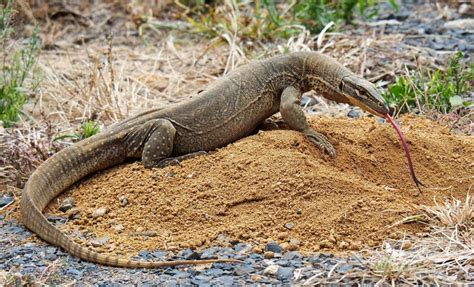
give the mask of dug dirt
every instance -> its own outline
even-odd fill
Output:
[[[401,119],[401,127],[408,139],[418,178],[426,185],[419,196],[411,179],[399,138],[388,123],[382,123],[370,118],[355,119],[310,118],[312,127],[326,135],[334,144],[338,154],[335,160],[328,159],[300,133],[283,129],[265,130],[206,155],[184,161],[179,165],[158,169],[145,169],[137,162],[122,165],[92,176],[73,187],[50,205],[46,213],[66,216],[57,206],[66,197],[72,197],[77,205],[75,219],[62,226],[69,235],[85,245],[90,245],[93,237],[105,239],[99,244],[93,244],[98,251],[132,256],[142,250],[175,250],[185,248],[197,249],[246,242],[253,243],[257,251],[270,241],[275,241],[287,249],[299,249],[302,253],[322,250],[335,251],[356,250],[380,244],[386,238],[400,238],[406,233],[424,233],[427,227],[420,223],[397,224],[402,218],[418,213],[418,205],[433,205],[434,197],[439,202],[452,197],[464,199],[474,181],[474,141],[472,137],[451,134],[448,129],[424,118],[406,117]],[[104,208],[106,214],[92,217],[93,212]]]

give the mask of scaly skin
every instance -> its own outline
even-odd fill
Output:
[[[335,150],[327,138],[309,127],[299,104],[303,92],[314,90],[326,98],[337,101],[354,104],[378,116],[383,116],[388,113],[388,108],[372,84],[349,71],[333,59],[314,52],[300,52],[251,63],[241,67],[210,85],[196,96],[185,102],[160,109],[150,110],[112,126],[109,130],[64,149],[47,160],[31,175],[24,189],[21,202],[21,211],[24,224],[41,238],[50,243],[61,247],[68,252],[84,260],[107,265],[122,267],[143,267],[148,268],[189,264],[203,264],[215,262],[236,262],[232,260],[213,260],[150,262],[124,259],[116,256],[101,254],[77,244],[49,222],[42,213],[49,202],[74,183],[88,175],[123,162],[128,158],[140,158],[146,167],[154,167],[164,165],[171,158],[201,151],[207,151],[224,146],[245,136],[253,131],[267,118],[279,111],[289,127],[305,134],[309,140],[322,150],[335,157]]]

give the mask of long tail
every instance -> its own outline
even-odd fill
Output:
[[[219,262],[239,262],[235,260],[227,259],[203,260],[161,261],[154,262],[124,259],[113,255],[105,255],[84,247],[70,239],[65,234],[50,223],[41,212],[47,206],[49,202],[71,185],[85,176],[97,171],[123,162],[126,156],[124,146],[100,135],[62,150],[44,162],[30,177],[23,191],[21,202],[21,212],[24,225],[44,240],[50,243],[61,247],[68,252],[84,260],[110,266],[136,268],[151,268],[180,265],[205,264]]]

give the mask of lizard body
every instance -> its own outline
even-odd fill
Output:
[[[79,142],[58,152],[37,168],[26,183],[21,200],[21,211],[24,224],[44,240],[60,247],[81,259],[107,265],[123,267],[143,267],[148,268],[186,264],[199,264],[215,262],[233,262],[226,259],[153,262],[126,259],[111,255],[105,255],[77,244],[49,222],[42,213],[49,202],[70,186],[82,178],[97,171],[122,163],[128,158],[140,158],[146,168],[160,166],[172,157],[177,157],[201,151],[207,151],[224,146],[247,135],[253,131],[267,118],[280,110],[283,119],[290,128],[300,131],[319,148],[334,157],[335,151],[328,139],[310,128],[299,104],[302,93],[313,89],[328,99],[357,105],[375,115],[382,116],[389,112],[385,103],[371,83],[354,74],[333,59],[315,52],[300,52],[250,63],[235,70],[226,76],[214,82],[190,100],[163,108],[150,110],[116,124],[102,133]]]

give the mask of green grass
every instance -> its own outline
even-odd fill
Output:
[[[422,69],[418,71],[413,71],[408,75],[404,75],[397,78],[394,84],[388,87],[388,91],[383,95],[390,107],[395,110],[395,113],[416,112],[432,111],[433,110],[443,113],[447,113],[456,109],[460,109],[473,106],[472,100],[469,100],[468,93],[472,90],[474,77],[474,63],[467,65],[462,64],[463,53],[458,51],[451,56],[445,70],[438,69],[434,71],[430,71],[426,69]]]
[[[91,120],[87,120],[81,125],[80,129],[77,133],[64,135],[54,138],[54,141],[70,138],[74,140],[82,140],[90,137],[95,135],[100,132],[100,128],[98,124],[95,122]]]
[[[29,89],[26,87],[26,81],[30,74],[34,73],[35,68],[40,49],[40,45],[38,35],[38,30],[36,27],[26,47],[14,49],[12,38],[14,31],[11,25],[12,16],[15,12],[12,8],[12,1],[10,0],[6,5],[1,8],[0,23],[0,40],[2,47],[1,57],[2,59],[2,65],[0,73],[0,119],[3,123],[5,127],[10,127],[18,120],[23,106],[27,101]],[[39,83],[33,79],[33,85],[30,89],[35,89]]]
[[[211,6],[200,1],[182,1],[181,5],[189,8],[184,19],[188,21],[197,33],[201,33],[212,39],[226,33],[236,31],[240,39],[246,41],[272,41],[278,39],[285,39],[298,34],[305,28],[313,33],[318,33],[331,21],[335,23],[337,27],[345,23],[351,23],[357,13],[364,18],[369,18],[377,14],[377,2],[373,0],[306,0],[289,3],[273,0],[260,0],[249,2],[232,0],[224,4],[220,1],[215,1]],[[388,0],[394,9],[399,9],[395,0]],[[234,15],[232,19],[229,15]]]

